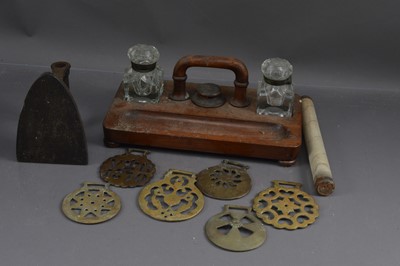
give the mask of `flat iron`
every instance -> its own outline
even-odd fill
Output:
[[[69,89],[69,72],[71,65],[66,62],[56,62],[51,65],[52,73],[47,72],[41,75],[32,85],[25,99],[24,105],[20,115],[17,134],[16,152],[17,152],[17,161],[24,162],[63,164],[83,165],[88,164],[88,156],[86,139],[81,119],[75,102]]]

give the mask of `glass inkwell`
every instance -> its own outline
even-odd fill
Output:
[[[126,69],[123,77],[124,91],[124,99],[127,101],[132,101],[144,103],[158,103],[163,92],[163,88],[164,84],[163,79],[163,70],[157,65],[160,55],[156,47],[144,44],[136,44],[128,50],[128,56],[131,62],[131,67]]]
[[[262,63],[261,70],[263,74],[263,78],[259,83],[257,94],[257,114],[264,115],[274,115],[282,117],[291,117],[293,110],[294,92],[292,84],[292,79],[293,67],[287,60],[279,58],[270,58],[272,59],[267,59]]]

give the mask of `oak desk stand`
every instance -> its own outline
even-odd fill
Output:
[[[292,165],[295,161],[302,143],[302,113],[300,97],[296,94],[293,109],[293,116],[289,118],[256,114],[256,89],[247,89],[247,83],[238,81],[242,76],[247,80],[247,69],[241,65],[237,59],[221,57],[187,56],[178,61],[174,70],[174,81],[165,81],[164,91],[159,102],[155,104],[131,102],[125,101],[123,83],[119,88],[108,112],[103,122],[104,138],[105,145],[109,147],[116,147],[122,144],[127,145],[135,145],[222,154],[276,160],[286,166]],[[230,69],[236,73],[235,87],[221,86],[221,93],[228,99],[226,103],[216,108],[209,108],[199,107],[187,98],[195,93],[199,84],[193,83],[186,83],[186,69],[193,66],[198,66]],[[177,82],[180,87],[180,96],[186,95],[185,99],[171,100],[176,92]],[[231,69],[232,61],[241,66],[238,71]],[[233,106],[236,100],[244,104],[240,107]],[[238,85],[245,85],[238,94]],[[182,92],[182,80],[184,84]],[[236,97],[240,94],[241,98]]]

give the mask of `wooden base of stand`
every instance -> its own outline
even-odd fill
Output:
[[[295,161],[302,143],[302,113],[300,97],[296,94],[293,116],[289,118],[261,115],[256,115],[256,89],[247,89],[247,97],[252,101],[248,107],[238,108],[230,105],[228,100],[223,106],[216,108],[204,108],[193,104],[191,100],[181,101],[169,100],[168,95],[172,92],[173,86],[172,81],[167,81],[160,102],[156,104],[128,102],[123,99],[124,93],[122,83],[118,90],[111,106],[103,122],[104,138],[105,145],[109,147],[115,147],[121,144],[135,145],[214,153],[276,160],[287,166],[292,165]],[[234,88],[226,86],[221,86],[222,94],[228,98],[232,97]],[[199,84],[193,83],[187,83],[186,88],[190,95]]]

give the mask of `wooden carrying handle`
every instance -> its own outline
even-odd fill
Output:
[[[248,106],[250,102],[246,96],[246,91],[248,84],[248,71],[244,63],[237,59],[232,57],[208,56],[194,55],[190,55],[181,58],[175,65],[173,74],[174,86],[173,92],[169,96],[170,99],[177,101],[182,101],[188,99],[189,96],[186,90],[186,81],[187,77],[186,72],[189,67],[200,67],[219,68],[232,70],[235,74],[235,79],[234,83],[235,87],[234,96],[230,99],[230,104],[236,107],[243,107]]]
[[[319,125],[314,106],[313,102],[311,98],[304,96],[306,97],[302,97],[303,126],[303,130],[308,153],[310,165],[314,183],[315,188],[319,195],[327,196],[331,194],[335,188],[335,184],[333,180],[331,171],[329,163],[323,141],[320,130]]]

